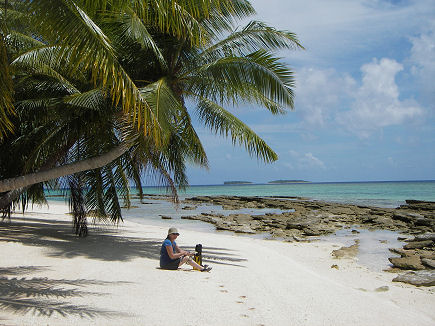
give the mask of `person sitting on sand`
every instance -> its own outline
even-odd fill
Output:
[[[212,269],[206,265],[202,266],[198,264],[190,257],[195,255],[179,248],[174,240],[179,236],[178,230],[174,227],[169,228],[167,237],[164,241],[161,248],[160,257],[160,268],[168,270],[176,270],[181,266],[186,263],[190,265],[195,269],[199,270],[203,272],[207,272]]]

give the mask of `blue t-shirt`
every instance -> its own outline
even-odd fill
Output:
[[[172,242],[168,239],[165,239],[162,245],[160,255],[160,266],[164,266],[170,263],[172,260],[169,256],[166,247],[168,246],[172,246],[173,250],[173,253],[176,253],[175,249],[176,247],[176,241]]]

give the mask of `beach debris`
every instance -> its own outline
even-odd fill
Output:
[[[332,252],[332,256],[334,256],[336,258],[353,258],[358,254],[359,246],[359,240],[357,239],[353,245],[346,247],[344,246],[339,249],[333,250]]]
[[[339,268],[340,267],[336,264],[331,265],[331,268],[334,268],[338,270]]]
[[[402,282],[410,284],[417,286],[435,286],[435,270],[423,270],[419,271],[413,271],[402,274],[393,279],[393,282]]]

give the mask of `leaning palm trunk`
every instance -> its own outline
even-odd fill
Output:
[[[119,157],[126,152],[127,152],[131,145],[130,143],[122,143],[105,154],[77,162],[53,168],[48,170],[32,173],[17,177],[1,180],[0,181],[0,192],[5,192],[30,186],[30,185],[55,179],[65,176],[84,171],[96,169],[105,166]]]

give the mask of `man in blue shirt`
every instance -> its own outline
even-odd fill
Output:
[[[172,270],[176,270],[182,265],[186,263],[190,265],[195,269],[199,270],[203,272],[207,272],[211,270],[211,267],[198,265],[191,257],[191,256],[195,255],[179,248],[174,240],[180,235],[178,231],[175,227],[171,227],[168,231],[168,236],[164,241],[161,248],[160,255],[160,267],[163,269]]]

